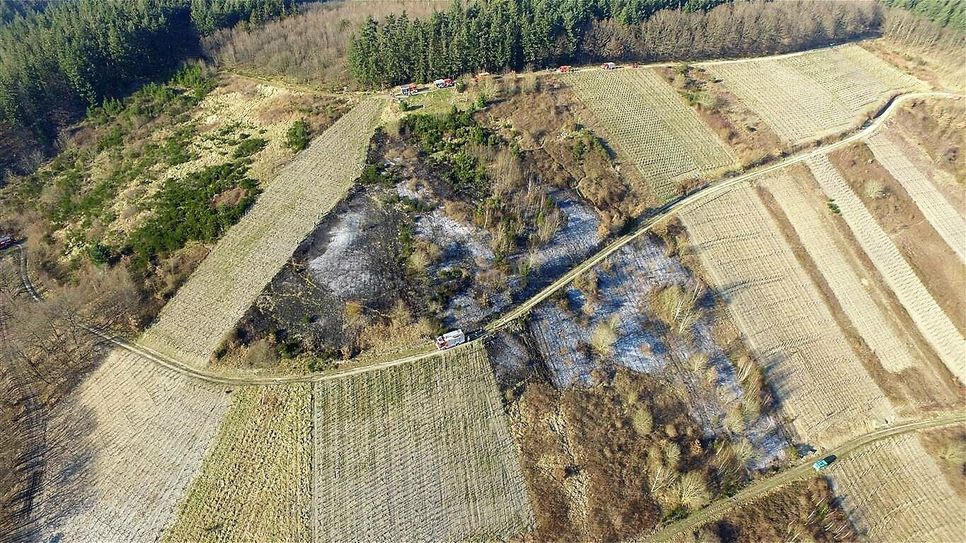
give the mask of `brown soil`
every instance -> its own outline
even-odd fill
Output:
[[[798,261],[822,295],[830,311],[863,365],[893,404],[899,407],[906,407],[915,412],[959,405],[961,401],[961,390],[949,376],[948,371],[935,354],[872,264],[858,246],[842,218],[831,214],[810,172],[802,166],[795,166],[789,172],[803,184],[812,188],[812,206],[828,216],[827,221],[833,225],[832,230],[839,236],[832,241],[845,253],[853,268],[860,278],[875,286],[871,292],[875,301],[912,342],[920,364],[897,373],[886,370],[844,312],[829,285],[802,245],[794,229],[771,194],[765,187],[759,186],[758,193],[782,232]]]
[[[522,465],[536,519],[534,530],[522,537],[526,540],[547,541],[615,541],[648,532],[672,511],[662,508],[660,500],[652,495],[648,475],[655,451],[663,444],[675,444],[681,456],[673,470],[677,473],[699,471],[707,478],[711,497],[720,496],[723,484],[737,485],[736,477],[742,477],[737,467],[721,471],[715,467],[713,445],[702,441],[701,434],[679,396],[661,380],[621,369],[612,377],[597,373],[597,386],[559,391],[541,381],[522,382],[509,406],[513,430],[521,447]],[[642,434],[632,421],[633,414],[643,408],[652,414],[653,422],[648,433]]]
[[[727,143],[735,150],[743,167],[753,166],[781,156],[789,150],[779,137],[759,116],[749,109],[721,83],[703,69],[684,65],[675,68],[669,67],[656,68],[656,71],[682,95],[690,103],[705,122]]]
[[[962,427],[953,427],[930,430],[919,434],[920,440],[927,451],[934,459],[948,482],[961,499],[966,500],[966,430]]]
[[[593,203],[605,216],[616,213],[615,221],[639,216],[649,207],[656,205],[656,201],[631,160],[610,148],[594,148],[591,141],[587,151],[578,156],[574,149],[579,137],[592,138],[604,143],[597,135],[604,133],[593,116],[573,94],[570,88],[550,78],[545,78],[537,92],[520,92],[504,97],[486,110],[490,128],[499,130],[498,125],[502,122],[504,138],[517,141],[521,149],[531,151],[541,168],[541,174],[547,179],[568,184]],[[581,129],[589,129],[589,134],[581,136]]]
[[[857,541],[858,537],[836,500],[830,484],[825,478],[796,482],[777,493],[771,494],[755,503],[737,509],[724,519],[701,530],[698,539],[702,541],[719,541],[723,543],[755,543],[765,541],[814,541],[819,542],[842,541]]]
[[[860,42],[861,46],[904,71],[929,84],[936,88],[949,88],[960,91],[964,86],[963,79],[964,70],[962,61],[961,52],[948,53],[940,51],[928,51],[915,47],[911,47],[894,40],[884,38]]]
[[[966,149],[966,105],[961,99],[924,99],[909,102],[897,111],[890,123],[897,127],[901,135],[919,147],[931,160],[932,165],[952,175],[959,185],[954,192],[959,209],[963,210],[963,188],[966,184],[966,159],[963,155]]]
[[[895,244],[931,294],[961,333],[966,332],[966,297],[961,295],[966,289],[966,272],[958,258],[929,223],[901,185],[876,161],[870,149],[863,143],[857,143],[829,154],[829,158]],[[882,189],[877,196],[870,194],[870,183]]]

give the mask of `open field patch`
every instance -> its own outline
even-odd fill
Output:
[[[840,47],[774,58],[705,65],[706,69],[719,78],[744,104],[763,118],[767,124],[787,142],[796,144],[844,131],[862,122],[864,116],[871,113],[891,96],[901,91],[924,88],[922,83],[898,70],[855,44]]]
[[[927,174],[909,159],[900,145],[890,133],[880,133],[868,139],[868,145],[876,159],[902,186],[936,231],[962,261],[966,261],[966,220],[945,197]]]
[[[913,433],[887,439],[867,447],[832,465],[830,472],[837,494],[843,499],[843,506],[860,534],[870,540],[885,540],[897,542],[942,541],[961,541],[966,535],[962,514],[966,505],[953,490],[935,463]]]
[[[484,350],[476,344],[415,362],[318,383],[315,389],[315,508],[317,536],[323,540],[426,540],[503,539],[526,530],[533,520],[506,414]]]
[[[565,80],[609,133],[611,142],[633,161],[656,197],[662,200],[678,195],[681,190],[701,177],[714,175],[737,166],[737,159],[733,153],[678,95],[672,87],[653,71],[623,68],[613,71],[591,71],[575,74]]]
[[[169,372],[131,353],[116,350],[51,414],[47,437],[47,460],[38,507],[43,539],[70,541],[113,541],[156,540],[174,515],[178,503],[201,466],[205,452],[214,440],[231,399],[223,387],[199,383]]]
[[[174,542],[283,540],[289,542],[312,541],[311,522],[312,384],[291,384],[242,389],[234,392],[231,407],[225,416],[216,440],[207,453],[201,468],[181,502],[177,517],[164,534],[164,541]]]
[[[815,443],[830,445],[862,431],[869,425],[895,416],[892,407],[855,354],[827,308],[821,296],[795,258],[774,222],[751,187],[739,187],[713,198],[683,213],[682,220],[713,288],[724,298],[733,317],[765,369],[766,379],[777,396],[784,414],[800,437]]]
[[[383,101],[374,98],[363,102],[340,119],[283,169],[241,221],[230,229],[188,280],[164,307],[157,320],[141,338],[143,344],[167,355],[203,366],[265,286],[289,258],[298,245],[319,221],[321,217],[339,201],[362,170],[367,145],[383,105]]]
[[[918,364],[913,352],[903,339],[900,330],[893,325],[884,310],[876,302],[858,274],[852,267],[845,253],[837,247],[829,225],[811,204],[806,193],[807,187],[802,187],[799,180],[784,174],[771,179],[766,184],[795,230],[799,239],[829,286],[849,320],[875,355],[884,368],[891,372],[899,372]]]
[[[822,189],[840,210],[842,215],[858,242],[923,334],[952,374],[961,382],[966,382],[966,361],[962,356],[966,349],[966,340],[932,296],[896,246],[828,158],[823,155],[808,160],[809,167]]]

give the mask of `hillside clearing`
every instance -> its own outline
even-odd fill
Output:
[[[591,71],[575,74],[565,79],[610,134],[612,142],[634,162],[655,195],[663,201],[680,193],[687,183],[737,167],[737,159],[734,154],[681,98],[673,88],[652,70],[623,68],[613,71]]]
[[[209,541],[262,541],[276,539],[290,542],[311,540],[310,522],[312,429],[310,384],[292,384],[266,387],[248,388],[235,392],[233,404],[225,417],[216,441],[206,456],[199,475],[195,478],[182,503],[178,517],[166,532],[163,540],[192,542]]]
[[[810,159],[807,164],[827,196],[836,203],[859,244],[871,260],[924,335],[951,372],[962,383],[966,383],[966,362],[962,355],[966,350],[966,341],[930,294],[893,242],[831,163],[825,155]]]
[[[323,540],[424,540],[503,539],[527,529],[533,520],[509,426],[484,349],[477,344],[412,363],[318,383],[315,393],[315,508],[317,536]]]
[[[891,96],[901,91],[923,88],[923,83],[903,73],[855,44],[840,47],[820,50],[782,57],[727,63],[701,65],[722,80],[729,89],[787,142],[795,144],[831,135],[853,127]]]
[[[229,406],[229,398],[222,387],[198,383],[164,370],[131,353],[115,350],[110,353],[106,361],[52,414],[47,438],[49,463],[45,469],[39,507],[44,539],[71,541],[109,541],[156,540],[173,515],[178,502],[201,465],[203,455],[215,437],[219,425]]]
[[[254,300],[325,213],[339,201],[362,170],[367,145],[384,103],[381,99],[373,98],[363,102],[341,118],[292,161],[265,190],[253,208],[234,226],[230,229],[174,297],[164,307],[154,325],[145,332],[140,341],[145,345],[167,355],[201,366],[207,365],[210,357]]]

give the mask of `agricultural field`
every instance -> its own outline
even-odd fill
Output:
[[[812,442],[829,446],[882,421],[895,419],[894,410],[850,346],[818,292],[786,243],[775,221],[770,217],[752,187],[740,187],[715,197],[685,212],[682,217],[693,247],[709,276],[711,285],[728,303],[729,310],[763,365],[787,419],[796,433]]]
[[[312,384],[290,384],[285,385],[244,388],[233,392],[232,404],[202,465],[181,503],[177,517],[164,533],[163,541],[260,541],[275,539],[291,542],[312,540],[311,524],[312,416]]]
[[[959,541],[963,533],[962,512],[966,505],[952,488],[916,436],[907,434],[881,441],[853,454],[831,467],[830,474],[836,484],[837,493],[844,497],[843,506],[860,534],[871,540],[910,541]]]
[[[477,344],[411,363],[320,382],[315,387],[315,456],[313,517],[317,538],[324,540],[501,540],[527,529],[534,521],[507,418],[485,351]]]
[[[966,261],[966,220],[943,195],[927,173],[919,169],[905,154],[899,143],[889,133],[880,133],[868,139],[868,145],[877,160],[903,187],[910,197],[939,235],[959,257],[960,261]]]
[[[215,439],[232,398],[223,387],[195,382],[160,368],[136,355],[116,350],[50,415],[46,440],[47,454],[41,493],[38,499],[40,533],[43,539],[108,541],[155,540],[174,517],[178,503],[201,467],[203,456]]]
[[[672,87],[653,71],[623,68],[613,71],[599,71],[579,72],[565,79],[609,134],[609,140],[633,161],[655,196],[660,200],[666,200],[690,188],[701,178],[711,177],[737,167],[737,157],[683,100]]]
[[[966,340],[929,292],[893,242],[832,163],[824,155],[808,159],[809,168],[827,196],[837,206],[857,241],[918,327],[950,371],[961,383],[966,381],[966,363],[961,355],[966,347]]]
[[[164,307],[157,320],[139,340],[147,347],[199,366],[205,366],[258,294],[285,263],[297,247],[328,210],[335,206],[361,172],[368,143],[385,103],[378,97],[362,102],[328,129],[281,171],[242,220],[230,229],[188,280]]]
[[[758,115],[787,143],[794,145],[836,134],[857,126],[892,96],[900,92],[925,88],[923,83],[895,68],[873,54],[856,45],[838,47],[774,58],[745,60],[724,63],[698,64],[716,77],[750,109]]]
[[[845,251],[834,244],[830,225],[824,222],[821,212],[813,207],[800,181],[786,173],[768,181],[766,185],[792,225],[799,240],[829,286],[846,316],[886,370],[893,372],[899,372],[918,364],[910,345],[903,340],[904,335],[898,327],[891,322],[885,311],[876,301],[863,284],[863,279],[848,260]]]

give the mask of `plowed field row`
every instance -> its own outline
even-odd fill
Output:
[[[680,183],[736,166],[737,159],[731,150],[701,120],[695,111],[686,105],[674,89],[659,76],[650,70],[621,69],[613,71],[589,71],[575,74],[567,79],[581,99],[610,134],[610,139],[632,159],[657,197],[667,199],[677,194]]]
[[[806,272],[801,268],[778,228],[751,187],[738,187],[682,213],[682,219],[714,288],[725,296],[735,320],[766,367],[769,379],[779,396],[784,411],[802,437],[824,445],[832,445],[862,431],[866,425],[894,417],[893,409],[854,353]]]
[[[485,351],[478,343],[417,362],[316,384],[315,421],[317,538],[324,541],[417,541],[502,540],[527,528],[533,521],[509,425]]]
[[[809,167],[825,193],[838,205],[845,220],[859,244],[894,292],[900,302],[947,367],[961,382],[966,383],[966,362],[963,355],[966,351],[966,341],[935,301],[892,241],[825,155],[808,159]]]
[[[871,541],[910,542],[937,541],[961,541],[965,532],[963,518],[964,504],[948,483],[915,434],[905,434],[882,441],[856,453],[834,465],[830,472],[837,487],[837,494],[844,497],[844,506],[850,517]]]
[[[785,140],[794,144],[851,128],[858,118],[890,95],[899,91],[919,88],[921,83],[897,70],[858,46],[849,45],[840,48],[818,51],[801,55],[736,63],[706,64],[707,69],[725,83],[741,101],[756,113]]]
[[[182,503],[179,516],[166,532],[164,540],[172,542],[229,541],[266,541],[307,542],[312,540],[310,522],[311,500],[312,412],[312,387],[308,384],[288,384],[271,387],[246,388],[237,392],[214,445],[205,458],[200,475],[195,479]]]
[[[925,173],[919,170],[905,155],[900,146],[896,144],[888,133],[880,133],[868,138],[868,145],[875,157],[903,187],[936,231],[958,256],[962,260],[966,260],[966,221],[927,177]]]
[[[884,312],[876,303],[848,262],[846,255],[835,243],[833,234],[829,227],[810,203],[799,181],[788,175],[780,175],[768,181],[767,186],[791,224],[804,247],[831,289],[846,315],[884,367],[889,371],[897,372],[912,366],[916,363],[912,353],[901,339],[902,335],[890,321]]]
[[[128,352],[115,349],[107,359],[52,416],[48,429],[49,463],[46,467],[40,501],[43,540],[82,541],[155,541],[174,514],[177,505],[202,462],[203,455],[213,440],[230,403],[224,389],[196,381],[165,370]]]
[[[361,172],[368,143],[384,103],[380,98],[371,98],[361,103],[340,119],[279,173],[247,214],[227,232],[188,280],[164,307],[155,323],[140,339],[143,344],[165,355],[201,366],[206,365],[211,355],[259,294],[318,222],[342,197]]]

